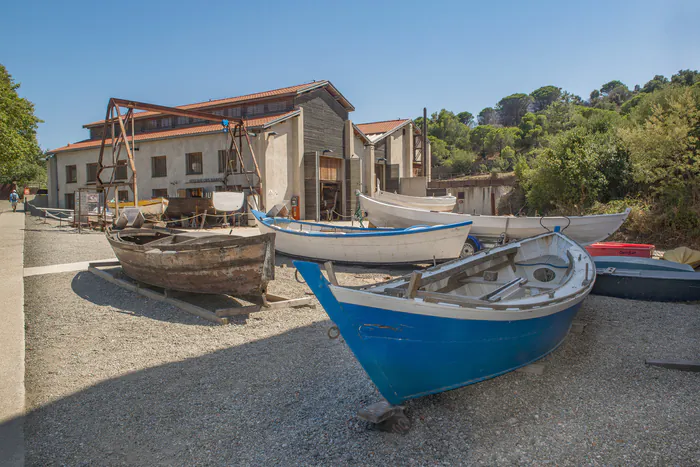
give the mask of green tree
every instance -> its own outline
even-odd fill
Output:
[[[642,87],[641,92],[646,93],[650,93],[659,90],[665,86],[669,81],[665,76],[661,75],[655,75],[653,79],[649,81]]]
[[[494,125],[498,124],[498,115],[495,109],[491,107],[487,107],[482,110],[478,115],[477,120],[478,118],[478,125]]]
[[[430,147],[432,158],[432,166],[438,166],[443,165],[451,156],[451,152],[448,147],[446,142],[434,136],[430,135],[429,134],[428,138],[430,142]]]
[[[627,86],[625,84],[618,80],[613,80],[601,86],[600,91],[600,93],[604,96],[608,95],[611,91],[619,87],[623,87],[627,90]]]
[[[428,123],[428,134],[444,141],[449,145],[465,148],[469,146],[469,134],[470,130],[468,126],[462,123],[453,112],[443,109],[438,113],[432,114]]]
[[[520,122],[521,118],[527,113],[529,108],[533,101],[532,97],[526,94],[520,93],[515,93],[500,100],[496,108],[499,122],[505,126],[517,126]]]
[[[464,175],[471,174],[473,165],[476,159],[475,155],[467,150],[457,149],[452,154],[451,158],[447,160],[445,165],[449,167],[451,172]]]
[[[470,134],[471,149],[483,158],[487,157],[494,150],[492,146],[493,140],[491,133],[496,131],[497,129],[490,125],[480,125],[475,127]]]
[[[541,115],[545,117],[545,124],[544,128],[546,133],[553,134],[572,128],[575,124],[573,121],[576,115],[576,106],[566,102],[555,102],[542,112]]]
[[[688,69],[686,70],[681,70],[676,74],[672,75],[671,82],[673,84],[685,86],[691,86],[696,83],[700,81],[700,73],[696,70],[692,70]]]
[[[14,181],[25,183],[41,176],[43,169],[42,154],[36,139],[36,129],[41,120],[34,115],[34,105],[26,99],[19,97],[17,91],[21,84],[15,82],[4,66],[0,64],[0,183],[10,183]]]
[[[504,148],[508,146],[513,147],[519,142],[519,129],[512,127],[501,127],[499,128],[495,128],[489,132],[486,138],[486,147],[490,149],[492,153],[497,151],[500,156]]]
[[[526,190],[527,203],[542,214],[555,209],[570,213],[582,213],[596,202],[609,199],[608,188],[611,183],[620,184],[618,180],[609,180],[605,169],[607,164],[618,159],[624,160],[624,156],[619,155],[620,145],[613,132],[594,133],[583,127],[578,127],[555,136],[548,147],[543,149],[534,161],[533,170],[526,171],[527,175],[523,183]],[[624,170],[616,170],[624,175]],[[611,176],[616,175],[610,171]]]
[[[543,110],[553,103],[559,100],[562,94],[561,88],[550,85],[538,88],[529,95],[533,98],[534,111],[538,112]]]
[[[519,136],[522,147],[528,149],[538,147],[541,145],[541,140],[544,136],[547,123],[546,116],[541,114],[536,115],[532,113],[528,113],[523,116],[519,126]]]
[[[459,112],[456,116],[459,121],[463,124],[470,127],[474,124],[474,115],[468,111]]]

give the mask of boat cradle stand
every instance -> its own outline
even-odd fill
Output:
[[[404,413],[404,406],[397,406],[391,405],[387,400],[382,400],[366,407],[357,412],[359,418],[374,424],[379,430],[398,434],[404,434],[408,432],[411,426],[410,421]]]
[[[263,295],[260,300],[261,303],[249,306],[220,309],[213,311],[176,298],[170,297],[167,290],[160,292],[152,289],[134,280],[125,280],[118,277],[121,272],[121,267],[117,270],[106,270],[101,268],[120,266],[119,261],[89,262],[88,271],[101,278],[116,285],[154,300],[164,302],[177,307],[182,310],[216,324],[229,324],[229,317],[244,315],[259,311],[291,307],[313,306],[312,297],[305,297],[294,299],[290,299],[270,294]]]

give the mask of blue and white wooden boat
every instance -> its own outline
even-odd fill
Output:
[[[695,301],[700,300],[700,273],[695,272],[690,265],[647,258],[621,257],[609,257],[601,256],[594,259],[597,270],[597,279],[591,294],[609,296],[619,298],[653,301]]]
[[[482,252],[470,257],[449,262],[384,283],[354,288],[329,283],[318,264],[296,261],[296,266],[376,386],[390,404],[399,404],[406,400],[457,388],[498,376],[529,364],[545,356],[562,343],[582,302],[591,290],[595,279],[594,262],[584,248],[560,233],[548,233]],[[328,274],[333,282],[335,274]]]
[[[276,233],[275,247],[277,252],[293,257],[318,261],[331,261],[343,263],[369,265],[393,265],[442,262],[458,258],[463,253],[472,222],[467,221],[449,225],[433,226],[418,226],[402,229],[373,229],[306,222],[283,218],[272,218],[259,211],[253,211],[261,233]]]

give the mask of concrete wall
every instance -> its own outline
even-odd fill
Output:
[[[511,186],[469,186],[465,187],[455,187],[447,188],[447,193],[459,198],[458,194],[460,192],[464,192],[464,200],[460,203],[459,199],[455,208],[455,212],[466,214],[473,214],[496,215],[497,213],[492,212],[491,205],[491,194],[493,193],[495,197],[495,206],[497,207],[501,198],[510,192],[514,188]]]
[[[427,188],[427,181],[426,177],[412,177],[408,178],[400,178],[400,194],[404,195],[413,196],[426,196]]]
[[[288,120],[273,127],[277,135],[266,135],[263,140],[265,144],[264,159],[264,172],[261,171],[265,185],[264,189],[265,195],[263,202],[267,210],[284,201],[289,201],[294,193],[294,176],[295,165],[292,153],[294,138],[292,132],[293,124]]]

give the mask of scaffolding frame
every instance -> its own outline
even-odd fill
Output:
[[[102,132],[96,180],[97,191],[103,193],[103,205],[102,215],[103,225],[107,226],[107,209],[110,190],[114,188],[115,212],[113,217],[115,221],[119,216],[119,202],[117,189],[122,186],[128,186],[133,194],[134,206],[138,207],[137,173],[134,160],[135,144],[135,118],[141,116],[135,110],[155,112],[154,117],[166,115],[179,116],[219,123],[231,139],[225,154],[225,172],[223,176],[224,187],[228,189],[227,177],[233,173],[231,155],[235,154],[248,183],[251,193],[258,193],[260,207],[263,211],[263,182],[251,140],[244,120],[240,118],[226,118],[213,113],[171,107],[117,98],[110,98],[108,104]],[[258,181],[257,187],[253,185],[246,171],[242,151],[244,138],[250,151]],[[127,177],[125,181],[116,181],[117,166],[127,166]],[[106,169],[112,169],[109,181],[103,181],[101,177]],[[105,147],[110,138],[111,155],[105,159]],[[125,148],[126,159],[122,159],[122,148]],[[122,116],[122,108],[128,109]],[[131,131],[130,138],[128,134],[129,126]]]

